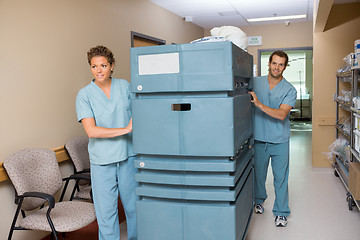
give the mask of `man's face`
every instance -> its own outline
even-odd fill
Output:
[[[269,69],[269,74],[274,78],[281,78],[282,76],[282,74],[286,67],[285,64],[285,58],[275,55],[272,57],[272,61],[268,63]]]

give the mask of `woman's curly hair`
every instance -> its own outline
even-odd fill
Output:
[[[108,61],[110,65],[116,64],[115,63],[115,59],[112,52],[107,47],[100,45],[97,46],[92,48],[87,52],[88,63],[91,65],[91,60],[93,57],[97,57],[101,56],[106,58]],[[114,71],[111,71],[111,75],[113,72]]]

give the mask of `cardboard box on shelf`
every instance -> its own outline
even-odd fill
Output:
[[[360,162],[350,162],[349,173],[349,189],[352,195],[355,200],[360,201]]]

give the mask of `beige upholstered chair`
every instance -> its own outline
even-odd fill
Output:
[[[67,141],[64,146],[69,155],[74,167],[74,175],[71,177],[76,177],[82,175],[88,176],[88,181],[81,179],[77,180],[70,197],[70,200],[75,199],[92,200],[91,192],[90,169],[90,161],[89,157],[88,148],[89,138],[86,136],[78,136],[80,137],[75,137]],[[64,189],[62,196],[64,195],[66,190],[67,185]]]
[[[37,230],[50,231],[57,240],[57,233],[74,231],[83,227],[93,222],[96,218],[93,204],[88,202],[80,201],[55,202],[54,196],[62,187],[62,179],[55,153],[49,149],[42,149],[27,149],[21,150],[12,154],[4,161],[3,165],[15,189],[15,202],[18,206],[12,223],[8,239],[11,240],[14,230]],[[18,220],[20,211],[22,212],[23,218]]]

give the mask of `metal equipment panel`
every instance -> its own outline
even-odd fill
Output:
[[[247,179],[253,168],[253,158],[248,163],[245,169],[241,174],[240,179],[236,183],[236,185],[231,187],[225,186],[209,185],[211,186],[195,186],[183,184],[181,185],[176,185],[152,183],[141,183],[139,187],[136,188],[136,194],[143,197],[148,197],[168,199],[200,200],[217,201],[235,201],[238,194],[243,186],[246,179]],[[208,184],[212,183],[212,181],[208,179],[204,179],[208,181]]]
[[[169,171],[149,170],[143,169],[135,175],[135,181],[142,183],[148,183],[163,184],[176,185],[199,186],[222,186],[235,187],[236,183],[240,177],[250,160],[251,156],[247,159],[239,159],[239,163],[235,172],[215,172],[183,171]]]
[[[251,55],[229,42],[193,44],[166,45],[146,47],[131,48],[131,71],[132,91],[136,93],[165,92],[182,92],[205,91],[232,91],[238,88],[246,88],[249,80],[252,76],[252,69],[253,61]]]
[[[245,239],[246,231],[252,215],[253,197],[253,171],[250,172],[240,193],[234,202],[227,202],[195,201],[191,202],[187,201],[172,201],[159,199],[145,198],[141,201],[137,201],[138,231],[138,240],[145,240],[153,239],[160,240],[193,240],[197,239],[218,240],[234,240]]]
[[[249,95],[239,95],[233,98],[232,97],[220,98],[204,98],[200,97],[196,98],[161,98],[157,99],[153,98],[137,98],[133,100],[133,126],[134,152],[140,154],[169,155],[200,156],[235,156],[237,151],[252,134],[251,127],[251,104]]]

